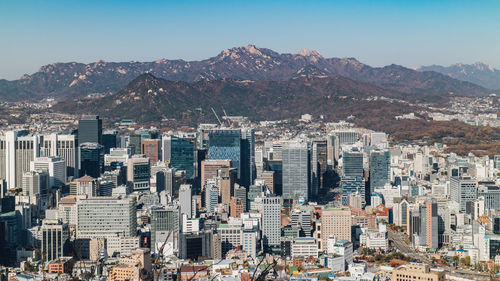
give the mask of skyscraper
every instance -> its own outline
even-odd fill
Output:
[[[370,180],[370,191],[367,197],[371,196],[375,189],[380,188],[384,188],[385,185],[390,183],[391,179],[390,171],[390,164],[391,160],[390,157],[390,153],[387,149],[386,151],[372,151],[370,155],[370,168],[369,172]]]
[[[219,191],[218,187],[214,185],[210,186],[207,186],[205,190],[205,205],[207,209],[207,212],[212,213],[214,213],[215,207],[218,203],[218,199]]]
[[[99,116],[93,115],[86,115],[79,121],[78,126],[78,140],[79,144],[88,143],[86,142],[102,144],[102,121]]]
[[[179,194],[180,214],[180,215],[185,214],[190,218],[191,217],[193,212],[192,207],[192,186],[187,184],[184,184],[180,186]]]
[[[128,160],[127,169],[127,181],[130,186],[135,190],[145,190],[149,189],[150,185],[150,163],[149,159],[144,155],[135,155]]]
[[[104,153],[107,154],[109,153],[111,148],[115,148],[117,147],[118,139],[118,135],[117,131],[109,130],[110,131],[105,131],[102,136],[102,144],[104,147]]]
[[[466,202],[471,201],[477,198],[477,194],[476,181],[474,178],[468,177],[450,177],[450,199],[458,203],[460,207],[460,211],[465,212],[466,208]]]
[[[321,237],[322,249],[326,249],[329,236],[335,237],[338,240],[346,240],[351,241],[351,212],[349,208],[329,208],[322,211],[321,218]]]
[[[42,233],[41,242],[41,247],[42,261],[48,262],[59,258],[64,256],[64,247],[67,242],[69,238],[69,229],[68,224],[64,224],[57,221],[48,220],[44,220],[42,225],[40,229]]]
[[[252,184],[256,177],[255,154],[255,145],[254,128],[242,128],[241,131],[241,176],[240,185],[247,187]]]
[[[166,207],[156,208],[152,209],[151,218],[151,248],[153,253],[158,253],[163,244],[165,244],[164,249],[164,251],[170,249],[165,249],[171,247],[172,250],[177,247],[178,239],[180,231],[180,210],[178,206],[171,205]]]
[[[47,171],[50,177],[49,184],[50,187],[59,187],[63,186],[66,182],[66,164],[65,160],[59,157],[48,156],[50,157],[37,157],[30,163],[30,167],[32,171],[41,170]]]
[[[97,179],[104,170],[104,150],[103,146],[97,143],[82,143],[80,146],[80,175],[88,175]]]
[[[78,177],[79,167],[80,166],[79,159],[79,151],[77,143],[77,139],[75,135],[64,135],[53,134],[41,136],[40,144],[40,156],[45,157],[52,156],[56,156],[60,157],[65,160],[66,164],[66,174],[69,178],[69,176]]]
[[[33,196],[46,195],[49,189],[49,175],[47,171],[38,170],[40,171],[33,171],[27,172],[23,174],[22,185],[23,195],[28,196]]]
[[[208,179],[209,179],[213,178],[217,176],[218,171],[224,168],[230,168],[231,166],[231,161],[229,160],[203,160],[201,163],[201,186],[203,187]]]
[[[263,245],[266,252],[273,252],[280,249],[281,235],[281,198],[278,196],[267,196],[262,199],[262,233]]]
[[[36,136],[26,136],[25,132],[9,131],[5,133],[5,137],[0,137],[0,161],[3,160],[0,164],[0,175],[6,180],[8,188],[12,188],[21,187],[22,183],[22,178],[24,173],[30,171],[30,162],[39,155],[39,138]]]
[[[324,176],[327,171],[328,167],[327,162],[327,142],[322,140],[317,140],[312,142],[311,159],[311,197],[317,197],[320,190],[323,190],[324,186]]]
[[[283,172],[282,183],[283,181],[283,197],[285,200],[302,198],[307,201],[309,197],[309,185],[310,181],[309,172],[309,152],[307,143],[285,143],[282,150]]]
[[[358,151],[344,151],[342,154],[342,175],[346,177],[355,176],[362,177],[364,176],[363,163],[363,153]]]
[[[237,169],[238,181],[241,185],[242,176],[241,161],[241,131],[238,129],[214,129],[209,132],[209,141],[208,158],[212,160],[231,160],[231,167]]]
[[[160,160],[161,156],[161,143],[159,139],[144,139],[142,140],[141,141],[141,153],[145,155],[149,158],[152,163],[156,163]]]
[[[186,171],[186,178],[190,179],[193,178],[195,164],[194,166],[195,143],[193,139],[179,137],[177,136],[162,136],[162,149],[163,151],[162,160],[167,163],[171,167],[177,170],[182,170]]]

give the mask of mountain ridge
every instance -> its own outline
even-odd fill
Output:
[[[196,81],[226,79],[263,81],[284,81],[301,75],[299,70],[309,68],[305,75],[335,76],[339,75],[355,80],[391,90],[414,94],[428,93],[433,94],[447,94],[451,92],[462,95],[487,95],[492,91],[471,83],[460,81],[436,72],[420,72],[394,64],[379,68],[366,65],[353,58],[325,58],[317,51],[302,50],[295,54],[281,54],[270,49],[249,45],[245,47],[236,47],[224,50],[214,57],[198,61],[170,60],[162,59],[150,62],[106,62],[102,60],[87,64],[74,62],[68,63],[56,63],[43,66],[33,75],[24,75],[18,80],[0,80],[0,100],[8,101],[35,100],[51,97],[61,100],[69,98],[79,98],[95,93],[108,94],[117,92],[142,73],[148,72],[158,77],[170,80],[192,82]]]
[[[500,70],[496,69],[490,64],[482,62],[478,62],[471,64],[458,63],[448,66],[435,65],[423,66],[419,66],[412,68],[418,71],[435,71],[456,79],[469,82],[488,88],[496,90],[500,89]]]

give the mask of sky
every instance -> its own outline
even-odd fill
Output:
[[[122,1],[78,1],[0,0],[0,79],[16,80],[22,75],[35,73],[40,66],[57,62],[92,62],[102,59],[106,61],[151,61],[163,58],[170,59],[199,60],[215,56],[224,49],[252,44],[284,53],[294,53],[304,48],[320,51],[325,57],[353,57],[372,66],[381,66],[394,63],[410,67],[419,65],[487,62],[500,69],[500,1],[424,0],[417,1],[399,0],[293,1],[198,1],[194,0],[172,1],[164,0]]]

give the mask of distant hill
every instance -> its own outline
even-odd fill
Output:
[[[151,74],[143,74],[136,78],[118,93],[100,98],[84,98],[62,101],[55,106],[53,110],[71,113],[95,113],[113,120],[128,118],[141,122],[155,122],[165,118],[174,119],[188,123],[193,124],[213,117],[211,106],[219,111],[223,107],[230,114],[247,116],[254,120],[267,120],[297,117],[305,113],[310,113],[316,115],[324,114],[334,118],[342,118],[352,115],[365,118],[371,118],[370,114],[378,110],[381,115],[406,113],[415,109],[407,104],[403,105],[397,102],[383,101],[379,97],[402,99],[411,95],[371,85],[340,76],[326,77],[303,76],[285,81],[241,81],[229,79],[213,80],[204,80],[195,82],[171,81],[155,77]]]
[[[458,95],[488,95],[492,91],[471,83],[458,80],[436,72],[421,72],[396,65],[391,65],[380,68],[371,67],[352,58],[324,58],[319,52],[303,50],[296,54],[281,54],[269,49],[249,45],[224,50],[216,56],[202,61],[169,60],[163,59],[152,62],[108,62],[100,61],[88,64],[72,62],[68,63],[57,63],[41,67],[37,73],[22,76],[19,80],[0,80],[0,101],[40,100],[49,96],[60,100],[68,98],[81,98],[93,93],[106,94],[116,93],[136,77],[144,73],[150,73],[157,77],[175,81],[194,82],[208,80],[232,79],[237,80],[270,81],[284,81],[294,78],[306,76],[341,76],[387,89],[413,94],[447,94],[452,92]]]
[[[436,65],[426,66],[420,66],[415,68],[415,70],[422,71],[433,71],[438,72],[459,80],[466,81],[491,89],[500,89],[500,70],[496,69],[492,66],[485,63],[478,62],[473,64],[464,64],[460,63],[449,66],[448,67]]]

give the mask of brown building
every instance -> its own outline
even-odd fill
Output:
[[[185,265],[181,267],[180,274],[181,274],[180,279],[182,281],[194,280],[203,281],[208,281],[209,279],[209,271],[208,273],[209,268],[208,266],[190,265]]]
[[[222,167],[218,172],[218,176],[217,178],[219,187],[220,185],[221,203],[226,204],[230,204],[231,198],[234,194],[234,185],[236,181],[237,173],[236,169],[228,167]]]
[[[271,193],[275,194],[275,183],[276,181],[275,176],[278,174],[273,171],[264,171],[260,174],[262,175],[256,180],[263,180],[271,192]]]
[[[244,207],[242,202],[240,198],[235,198],[234,196],[231,200],[230,205],[230,216],[232,217],[239,218],[240,216],[244,211]]]
[[[141,153],[144,154],[150,159],[151,163],[155,163],[159,161],[161,157],[161,143],[159,139],[146,139],[141,141]]]
[[[406,265],[398,267],[392,271],[392,281],[413,281],[417,280],[436,281],[440,281],[445,280],[445,275],[444,271],[439,271],[431,270],[429,266],[425,264],[410,263]]]
[[[203,160],[201,163],[201,186],[203,187],[205,184],[207,179],[217,177],[217,171],[224,167],[230,167],[231,165],[231,161],[229,160]]]
[[[107,248],[106,238],[93,238],[90,240],[89,247],[89,259],[93,261],[95,261],[99,260],[101,251]]]
[[[351,243],[351,227],[352,223],[351,214],[351,210],[348,208],[330,208],[322,211],[321,218],[321,237],[322,249],[326,249],[327,245],[327,241],[330,236],[334,237],[338,240],[347,240]]]

